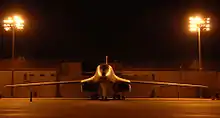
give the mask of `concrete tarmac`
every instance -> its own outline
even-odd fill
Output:
[[[72,99],[42,98],[41,99],[33,98],[33,102],[29,102],[29,99],[25,98],[26,99],[20,98],[15,99],[9,98],[2,98],[0,101],[0,118],[220,118],[220,101],[208,99],[183,99],[173,98],[167,99],[169,98],[155,98],[143,99],[145,98],[137,99],[127,99],[123,101],[112,100],[108,101],[91,100],[79,99]]]

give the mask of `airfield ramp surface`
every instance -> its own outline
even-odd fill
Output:
[[[67,99],[59,98],[37,98],[39,99],[34,98],[32,103],[28,101],[30,100],[26,98],[24,99],[20,98],[16,99],[8,98],[0,99],[0,118],[89,118],[117,118],[121,117],[128,118],[220,118],[220,101],[214,101],[210,99],[204,99],[174,98],[154,98],[144,99],[142,98],[138,99],[134,98],[123,101],[111,100],[107,101],[91,100],[81,99],[77,99],[65,98]]]

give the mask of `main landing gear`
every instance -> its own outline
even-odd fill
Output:
[[[220,98],[219,93],[216,93],[215,96],[212,96],[212,100],[220,100]]]
[[[118,94],[114,94],[113,97],[114,100],[125,100],[126,97],[123,95]]]
[[[97,94],[92,94],[90,97],[91,100],[99,100],[100,96],[100,95],[96,93]],[[107,97],[108,96],[101,96],[101,100],[106,101],[104,100],[108,100]]]
[[[113,100],[125,100],[126,98],[124,95],[116,94],[113,95]],[[99,100],[100,96],[99,94],[95,93],[94,95],[93,93],[90,97],[91,100]],[[106,96],[101,96],[101,100],[104,101],[108,100],[108,97]]]

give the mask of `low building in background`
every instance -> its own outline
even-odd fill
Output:
[[[3,95],[3,97],[29,97],[29,92],[30,92],[28,87],[14,88],[15,89],[8,88],[4,88],[4,85],[11,84],[27,83],[32,82],[56,81],[61,80],[63,80],[82,79],[81,73],[81,63],[79,62],[63,62],[58,60],[54,61],[48,60],[13,60],[15,61],[7,60],[0,60],[0,90]],[[56,85],[51,85],[47,86],[40,86],[32,87],[33,92],[36,98],[37,97],[54,97],[59,96],[59,94],[63,95],[63,97],[69,97],[73,92],[68,93],[69,89],[73,86],[65,85],[60,85],[59,87]],[[56,88],[58,87],[59,89]],[[65,89],[67,90],[62,90]]]

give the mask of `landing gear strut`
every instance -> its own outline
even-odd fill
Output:
[[[108,100],[107,97],[108,96],[102,96],[102,99],[100,100]]]
[[[126,100],[124,99],[127,97],[123,96],[121,98],[122,100]]]
[[[125,100],[126,97],[123,95],[118,94],[114,94],[113,97],[114,100]]]
[[[215,96],[212,96],[212,100],[220,100],[220,98],[219,93],[216,93]]]

